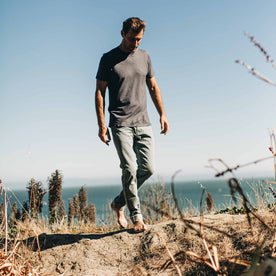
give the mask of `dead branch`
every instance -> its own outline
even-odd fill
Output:
[[[264,76],[254,68],[251,66],[240,60],[237,60],[234,62],[238,63],[247,68],[250,73],[260,79],[274,86],[276,86],[276,83],[272,81]],[[244,32],[245,36],[247,36],[254,45],[259,48],[261,52],[265,55],[266,59],[266,61],[271,63],[274,68],[275,69],[276,69],[276,65],[274,61],[267,52],[261,45],[261,44],[256,41],[253,36],[246,32]]]
[[[247,36],[253,44],[259,48],[261,52],[265,55],[266,59],[266,61],[271,63],[274,68],[276,69],[276,65],[273,59],[272,60],[270,56],[267,52],[261,45],[261,44],[256,41],[253,36],[252,37],[249,33],[245,32],[244,31],[245,36]]]
[[[176,270],[178,275],[181,276],[182,276],[181,270],[180,269],[176,263],[176,261],[174,257],[168,247],[166,243],[163,239],[159,233],[157,233],[157,235],[159,238],[163,243],[163,245],[164,245],[167,252]]]
[[[217,171],[218,172],[215,176],[215,177],[219,177],[224,175],[229,172],[232,173],[236,170],[240,168],[242,168],[251,165],[256,164],[263,161],[273,158],[273,156],[269,156],[269,157],[262,158],[257,160],[240,165],[236,165],[235,167],[229,167],[222,159],[218,158],[213,158],[208,160],[208,161],[210,165],[205,167],[210,168],[211,168]],[[223,164],[226,168],[225,170],[221,171],[218,170],[212,163],[214,162],[217,161]]]
[[[249,72],[253,75],[266,82],[272,85],[276,86],[276,83],[275,83],[269,79],[264,76],[254,68],[248,64],[247,64],[244,62],[240,60],[236,60],[235,62],[240,64],[247,68]]]
[[[253,211],[253,207],[247,198],[244,194],[242,189],[233,171],[239,168],[260,162],[265,160],[271,158],[270,156],[269,158],[265,158],[250,162],[244,165],[239,165],[233,168],[231,168],[221,159],[209,159],[210,166],[209,167],[213,169],[217,172],[216,177],[221,176],[223,176],[230,188],[231,194],[234,201],[235,202],[236,202],[235,193],[237,192],[241,195],[243,205],[246,211],[247,218],[252,234],[253,232],[252,225],[250,215],[250,213],[258,220],[268,229],[271,230],[271,228]],[[221,173],[213,164],[214,160],[222,164],[222,165],[227,168],[223,171]],[[226,173],[228,172],[232,173],[233,177],[229,179],[225,177],[225,173]]]

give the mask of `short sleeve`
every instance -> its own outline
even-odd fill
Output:
[[[148,71],[146,77],[146,78],[150,79],[150,78],[154,77],[155,73],[154,75],[154,71],[151,61],[149,54],[148,55]]]
[[[103,55],[100,61],[96,77],[96,79],[104,81],[107,81],[108,77],[108,68],[106,62],[105,56]]]

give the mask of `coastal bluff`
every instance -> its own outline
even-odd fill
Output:
[[[177,263],[184,275],[215,275],[213,270],[204,263],[195,258],[184,257],[184,252],[189,251],[200,255],[206,258],[206,253],[199,233],[200,225],[200,217],[188,218],[189,223],[178,220],[170,220],[154,225],[148,225],[148,229],[141,233],[136,233],[131,229],[125,229],[103,234],[42,234],[38,236],[40,247],[40,260],[37,258],[36,265],[38,271],[46,275],[66,275],[90,276],[97,275],[106,276],[114,275],[118,276],[135,275],[178,275],[174,266],[170,261],[168,250],[175,256]],[[217,246],[219,260],[224,266],[236,271],[232,271],[226,275],[239,275],[247,267],[240,265],[229,264],[229,260],[235,258],[250,259],[250,255],[254,254],[255,239],[262,227],[254,218],[254,233],[250,238],[248,222],[245,215],[218,214],[204,216],[204,225],[203,232],[208,244]],[[275,224],[272,211],[265,222]],[[268,244],[264,248],[271,246],[268,239]]]

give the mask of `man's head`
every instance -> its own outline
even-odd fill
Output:
[[[142,39],[144,31],[146,26],[145,22],[140,19],[136,17],[131,17],[133,18],[129,18],[123,22],[123,28],[121,32],[121,34],[123,38],[123,40],[120,46],[123,51],[126,52],[134,52],[138,47]]]
[[[135,33],[140,33],[142,29],[144,32],[147,24],[142,20],[136,17],[132,17],[127,19],[123,22],[123,27],[122,31],[123,31],[125,35],[130,31],[134,32]]]

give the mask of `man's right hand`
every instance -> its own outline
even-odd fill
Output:
[[[110,140],[111,142],[111,137],[108,129],[105,125],[104,127],[100,127],[99,129],[99,133],[98,135],[101,140],[107,145],[109,145]]]

